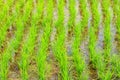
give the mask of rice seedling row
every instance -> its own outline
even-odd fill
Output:
[[[113,0],[115,1],[111,1],[114,15],[114,23],[116,27],[116,31],[117,35],[116,33],[117,36],[116,36],[118,43],[117,41],[118,53],[119,51],[119,42],[120,38],[119,40],[120,33],[119,35],[120,32],[119,27],[119,16],[120,14],[118,13],[120,10],[120,6],[119,8],[120,1],[118,0]],[[118,57],[119,57],[119,52],[118,54],[114,54],[111,60],[111,62],[113,66],[112,69],[113,67],[113,72],[115,77],[118,77],[120,76],[120,72],[119,74],[120,68],[118,66],[120,65]],[[118,78],[114,78],[116,79]]]
[[[58,62],[59,70],[60,68],[60,73],[58,77],[60,77],[57,79],[68,80],[69,80],[68,71],[68,67],[67,63],[68,65],[67,58],[67,54],[66,56],[67,52],[66,54],[65,43],[65,34],[64,19],[64,8],[65,4],[64,0],[58,0],[57,9],[58,7],[58,18],[55,26],[57,30],[56,37],[56,39],[53,43],[53,51],[56,58]]]
[[[72,42],[73,40],[72,45],[72,51],[73,63],[75,67],[75,69],[77,73],[78,78],[76,79],[83,79],[84,77],[82,75],[85,70],[86,64],[85,66],[84,58],[81,56],[83,56],[79,48],[81,41],[81,31],[83,30],[81,30],[83,26],[81,26],[82,23],[81,22],[77,23],[75,23],[76,21],[76,11],[75,6],[76,8],[76,4],[75,0],[69,0],[69,11],[70,15],[68,23],[68,37],[71,37],[73,38]],[[67,38],[69,39],[71,38]]]
[[[91,9],[92,18],[91,23],[89,30],[89,46],[90,60],[90,65],[89,63],[90,67],[91,65],[90,70],[93,68],[94,69],[98,68],[99,64],[97,64],[98,60],[97,62],[98,58],[100,57],[100,54],[99,57],[98,56],[99,53],[96,51],[96,49],[98,37],[99,26],[100,20],[100,13],[98,7],[99,7],[98,4],[99,6],[99,1],[97,0],[92,0],[90,1],[89,1]],[[94,74],[98,76],[97,79],[99,77],[99,75],[98,77],[99,73],[97,70],[93,71],[97,74]]]
[[[111,67],[110,62],[111,64],[111,48],[112,50],[111,45],[111,26],[110,28],[111,24],[110,26],[111,20],[110,5],[110,1],[108,0],[103,1],[101,2],[103,15],[103,19],[104,33],[104,50],[103,54],[104,58],[102,64],[103,62],[104,66],[102,69],[104,69],[102,73],[99,73],[100,78],[106,80],[110,80],[111,79],[113,74],[110,67]],[[105,4],[107,5],[104,5]]]
[[[91,25],[89,31],[90,36],[89,37],[89,45],[90,55],[90,59],[94,64],[95,62],[93,61],[97,60],[95,58],[97,57],[93,57],[97,54],[96,50],[96,46],[97,38],[98,35],[96,35],[98,32],[100,20],[100,14],[98,10],[98,2],[99,4],[98,0],[91,0],[90,3],[91,8],[92,18]]]
[[[104,32],[104,46],[105,44],[104,49],[105,49],[104,52],[105,58],[109,59],[107,58],[110,56],[111,48],[111,30],[110,26],[111,20],[110,5],[110,1],[108,0],[106,0],[101,2],[103,14],[103,18]],[[105,4],[107,5],[104,5]]]
[[[49,0],[47,4],[46,5],[46,14],[48,14],[43,16],[43,21],[40,23],[42,23],[43,33],[41,37],[39,38],[41,38],[40,41],[39,47],[37,55],[37,60],[36,61],[38,68],[39,79],[41,80],[45,80],[46,78],[45,73],[46,75],[45,71],[46,73],[46,66],[47,62],[46,61],[48,52],[47,54],[48,50],[48,48],[50,44],[50,42],[49,44],[50,40],[52,25],[53,11],[53,0]],[[44,4],[44,0],[42,0],[42,3],[40,4]],[[43,11],[41,8],[41,13]]]
[[[35,45],[34,47],[36,37],[37,35],[37,28],[36,23],[37,25],[37,18],[36,20],[37,16],[34,12],[33,14],[33,12],[31,13],[32,10],[32,2],[34,1],[30,0],[28,1],[27,2],[25,7],[26,11],[25,9],[25,13],[26,13],[24,17],[23,16],[23,20],[28,21],[25,19],[30,19],[28,17],[30,16],[30,12],[32,15],[31,14],[31,18],[30,25],[28,34],[27,35],[23,45],[22,44],[21,56],[20,63],[19,63],[21,75],[21,78],[24,80],[28,80],[29,79],[28,70],[29,65],[30,61],[29,59],[31,55],[34,50]],[[28,12],[26,12],[27,11],[28,9]]]

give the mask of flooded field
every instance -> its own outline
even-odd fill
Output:
[[[0,0],[0,80],[120,80],[120,0]]]

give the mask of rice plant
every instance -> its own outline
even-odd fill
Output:
[[[58,7],[57,5],[58,11],[58,17],[55,27],[56,25],[57,32],[56,36],[56,40],[54,41],[52,47],[53,45],[52,49],[53,47],[53,52],[59,64],[60,74],[59,73],[60,77],[57,79],[68,80],[69,80],[68,71],[68,67],[67,63],[68,65],[67,59],[67,55],[65,47],[65,34],[64,19],[64,4],[65,6],[64,0],[58,0]]]
[[[104,31],[104,55],[103,53],[104,57],[104,60],[105,68],[103,72],[103,76],[100,78],[106,80],[110,80],[111,79],[113,74],[112,75],[111,68],[111,64],[110,66],[111,58],[111,30],[110,25],[111,21],[110,6],[110,1],[108,0],[103,0],[105,1],[101,1],[103,15],[103,19]],[[107,5],[104,5],[105,4]]]
[[[70,37],[71,39],[73,32],[73,28],[75,25],[76,13],[75,7],[76,3],[75,0],[69,0],[69,15],[68,28],[68,37]]]
[[[50,40],[52,25],[53,11],[53,0],[49,0],[46,7],[48,8],[46,8],[46,12],[47,16],[46,14],[43,18],[42,24],[43,30],[44,31],[40,40],[39,48],[37,56],[37,64],[38,68],[39,80],[45,80],[46,78],[45,74],[46,70],[46,66],[45,68],[46,64],[46,58],[48,50],[48,48]]]
[[[86,29],[88,25],[88,21],[90,14],[89,16],[89,12],[87,8],[87,0],[79,0],[80,6],[79,6],[80,8],[81,20],[82,25],[81,23],[82,29],[82,33],[85,29],[85,27]]]
[[[0,17],[0,22],[1,20],[0,24],[1,28],[0,26],[0,46],[2,46],[2,44],[6,37],[7,33],[7,29],[10,27],[14,20],[15,16],[10,14],[9,10],[10,10],[11,5],[12,6],[14,0],[8,0],[8,1],[3,3],[3,6],[1,10]]]
[[[107,61],[108,61],[109,56],[110,58],[111,46],[111,30],[110,26],[111,20],[110,7],[110,1],[108,0],[103,0],[105,1],[101,1],[102,9],[103,14],[103,18],[104,32],[104,55]]]
[[[120,15],[119,10],[120,12],[120,8],[119,4],[120,6],[120,1],[119,0],[115,0],[113,1],[112,2],[113,11],[114,15],[114,20],[113,18],[116,28],[116,34],[117,32],[116,36],[117,34],[116,38],[118,41],[117,45],[118,49],[119,52],[120,50],[119,51],[119,46],[120,42],[119,44],[120,38],[120,27],[119,23],[120,17],[119,19]]]
[[[29,57],[34,49],[34,46],[37,32],[36,29],[37,31],[36,23],[36,19],[35,14],[32,14],[31,27],[29,28],[29,32],[27,38],[24,42],[25,42],[23,45],[21,52],[21,60],[19,64],[21,74],[21,78],[24,80],[28,80],[29,76],[28,78],[28,74],[27,70],[28,72],[29,61]],[[31,4],[32,2],[32,0],[29,1],[28,0],[25,6],[25,10],[23,18],[23,21],[27,21],[29,18],[32,8]],[[30,12],[25,12],[28,10]]]
[[[120,5],[119,7],[120,1],[118,1],[117,6],[116,10],[117,9],[116,17],[117,16],[116,22],[116,26],[118,34],[119,36],[120,34],[120,27],[119,23],[120,19],[120,15],[119,10],[120,12]],[[120,41],[120,36],[118,37],[119,39]]]
[[[89,31],[89,36],[90,34],[89,39],[89,46],[90,56],[90,60],[94,63],[96,57],[93,56],[96,54],[97,54],[96,49],[97,36],[99,36],[97,34],[98,32],[100,20],[100,14],[98,10],[98,2],[99,4],[98,0],[92,0],[90,1],[91,11],[92,16],[91,25]]]
[[[78,24],[73,28],[74,34],[74,39],[72,45],[72,50],[73,54],[72,57],[73,55],[73,60],[75,67],[76,70],[78,75],[78,80],[81,80],[83,78],[82,74],[85,70],[86,69],[86,65],[82,54],[79,48],[80,47],[81,39],[81,28],[82,28],[80,23]],[[85,77],[85,76],[84,75],[84,77]]]
[[[120,66],[119,68],[120,64],[119,59],[120,56],[116,54],[113,54],[112,57],[111,61],[111,65],[114,65],[112,67],[113,73],[114,71],[114,75],[116,79],[119,78],[120,78]]]
[[[44,62],[42,61],[43,59],[42,59],[42,56],[44,56],[45,55],[46,56],[46,54],[43,55],[44,52],[43,52],[43,50],[40,48],[40,46],[43,46],[44,45],[45,41],[42,42],[42,44],[39,43],[39,48],[37,53],[37,56],[36,56],[36,63],[37,63],[37,67],[38,67],[38,75],[39,75],[39,79],[41,79],[44,80],[45,78],[44,76],[45,76],[45,70],[44,70],[45,69],[45,65],[44,64],[45,64],[45,58],[44,58]],[[42,23],[43,10],[44,11],[44,0],[40,0],[38,1],[38,4],[37,4],[38,6],[37,6],[37,14],[39,15],[37,17],[39,18],[37,20],[40,21],[40,23]],[[41,26],[39,25],[39,26]],[[44,42],[44,43],[43,43]],[[43,45],[42,44],[43,44]],[[42,55],[41,55],[42,54]]]

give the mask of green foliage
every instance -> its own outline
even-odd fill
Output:
[[[111,37],[111,20],[113,20],[114,20],[116,28],[117,40],[119,44],[120,38],[120,0],[79,0],[79,8],[81,20],[77,24],[76,22],[75,24],[77,15],[76,6],[76,0],[67,0],[69,1],[61,0],[57,0],[56,3],[58,3],[54,7],[55,1],[53,0],[0,0],[0,80],[8,80],[9,73],[11,65],[10,65],[12,58],[16,57],[15,54],[19,49],[20,47],[20,61],[18,61],[20,71],[21,79],[24,80],[29,80],[30,77],[28,72],[32,53],[35,52],[36,56],[37,75],[39,76],[39,80],[44,80],[48,79],[48,76],[46,76],[48,71],[47,66],[48,68],[47,56],[50,49],[52,49],[52,52],[55,58],[58,63],[57,67],[59,68],[58,73],[56,70],[57,78],[59,80],[71,80],[71,78],[76,78],[76,80],[88,80],[88,76],[89,72],[87,72],[87,64],[85,61],[85,56],[83,56],[82,49],[80,49],[84,32],[87,27],[88,31],[89,40],[88,45],[88,50],[90,54],[87,56],[95,69],[100,80],[110,80],[114,79],[116,80],[120,78],[120,63],[119,54],[114,54],[110,52],[112,52]],[[98,35],[100,19],[101,13],[100,15],[99,8],[99,2],[101,3],[103,27],[104,31],[104,42],[103,53],[97,52],[96,47],[97,49],[97,42],[99,35]],[[71,48],[73,64],[72,65],[73,73],[75,69],[75,73],[70,74],[71,68],[69,70],[69,66],[72,67],[69,64],[65,42],[68,37],[70,37],[72,41],[72,48]],[[70,2],[68,4],[69,16],[68,25],[64,27],[65,19],[65,8],[67,4],[66,2]],[[53,26],[55,26],[56,30],[55,32],[54,41],[50,42]],[[57,7],[57,21],[54,25],[54,20],[53,20],[56,15],[54,17],[54,11],[55,7]],[[7,30],[11,28],[15,28],[14,29],[12,36],[8,39],[9,33]],[[90,17],[90,12],[92,18],[89,29],[88,27],[89,17]],[[70,34],[66,35],[66,27],[68,27],[68,34],[70,30]],[[111,11],[111,7],[112,5],[113,13],[113,19],[112,18]],[[39,34],[39,31],[43,31],[42,34]],[[37,39],[39,35],[41,35],[39,39],[38,41]],[[36,47],[36,42],[38,42],[37,46],[37,50]],[[26,29],[28,30],[26,33]],[[53,78],[53,74],[51,74],[52,76]],[[41,29],[43,30],[38,30]]]

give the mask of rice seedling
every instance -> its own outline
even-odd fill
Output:
[[[54,41],[52,46],[53,52],[58,62],[60,71],[60,75],[59,73],[60,77],[57,79],[61,78],[59,79],[65,80],[69,80],[68,71],[68,65],[66,64],[68,64],[67,60],[67,56],[65,46],[65,35],[64,20],[64,4],[65,6],[64,0],[58,0],[58,6],[57,4],[58,12],[58,17],[55,27],[56,25],[57,32],[56,36],[56,40]]]
[[[2,6],[0,16],[1,14],[0,19],[1,21],[5,20],[9,14],[9,11],[12,5],[14,0],[3,1],[2,3],[2,0],[1,1]]]
[[[119,28],[120,24],[119,26],[120,15],[119,10],[120,12],[120,5],[119,7],[120,1],[118,1],[116,5],[117,6],[116,9],[117,9],[116,12],[117,19],[116,20],[116,25],[118,33],[120,34],[120,26]],[[115,3],[114,2],[114,4],[115,4]],[[119,38],[120,40],[120,37]]]
[[[42,22],[43,13],[44,9],[44,0],[38,0],[37,7],[36,6],[37,10],[39,20],[38,18],[38,20],[41,22]]]
[[[69,15],[68,28],[68,35],[70,36],[67,36],[71,38],[73,33],[73,31],[72,31],[74,26],[75,26],[76,13],[75,7],[76,3],[75,0],[69,0]]]
[[[94,61],[94,67],[97,69],[98,79],[105,80],[111,80],[112,76],[113,76],[113,72],[111,72],[110,68],[106,69],[106,63],[104,57],[101,53],[98,53],[93,56],[96,57]]]
[[[97,36],[100,20],[100,14],[98,10],[98,0],[91,0],[90,2],[92,17],[91,26],[89,30],[89,36],[90,34],[89,39],[89,47],[90,55],[90,59],[94,64],[94,61],[96,57],[93,56],[96,54],[96,46],[97,38],[98,34]]]
[[[80,23],[75,25],[76,13],[76,12],[75,8],[76,4],[75,0],[69,0],[69,13],[70,13],[68,25],[68,30],[69,28],[68,33],[68,37],[70,37],[71,38],[73,33],[74,37],[74,39],[72,45],[72,51],[73,55],[72,53],[73,59],[73,60],[75,67],[76,70],[78,75],[78,79],[81,79],[82,76],[81,76],[83,72],[85,69],[85,63],[82,57],[82,53],[81,55],[79,48],[80,44],[81,39],[80,41],[81,37],[80,39],[81,35],[81,28],[82,30],[81,26],[82,27]]]
[[[37,62],[36,60],[38,68],[39,80],[45,80],[46,78],[45,74],[46,70],[46,66],[45,68],[46,64],[46,60],[48,49],[50,37],[51,35],[50,36],[51,32],[52,26],[53,10],[53,0],[49,0],[46,7],[48,8],[46,8],[46,12],[47,16],[46,14],[43,18],[42,24],[43,30],[45,32],[43,32],[39,46],[39,49],[37,53],[38,53],[37,56]],[[41,10],[40,12],[42,12]]]
[[[86,69],[86,65],[82,54],[79,48],[81,41],[81,24],[80,23],[78,24],[73,28],[74,34],[74,39],[72,44],[72,48],[73,56],[72,54],[73,58],[73,59],[76,71],[77,71],[78,76],[78,80],[81,80],[83,78],[82,74],[85,70]],[[85,76],[84,75],[84,77],[85,77]]]
[[[103,80],[110,80],[112,76],[112,74],[110,70],[110,69],[109,67],[106,71],[106,67],[108,63],[106,65],[106,61],[104,61],[104,59],[102,55],[100,53],[96,52],[96,44],[97,38],[96,33],[97,33],[100,20],[100,15],[98,9],[98,1],[96,0],[91,1],[93,0],[90,1],[92,13],[92,21],[90,29],[89,45],[90,55],[90,59],[92,62],[94,66],[95,67],[97,68],[98,78],[102,79]],[[110,34],[110,22],[106,22],[106,19],[110,21],[110,15],[108,16],[104,14],[106,14],[104,11],[108,12],[105,10],[103,10],[104,19],[105,18],[106,18],[104,23],[106,29],[107,26],[107,29],[104,30],[106,36],[103,38],[105,38],[105,41],[106,45],[105,43],[105,46],[106,47],[107,44],[107,49],[105,48],[105,53],[105,54],[109,54],[110,54],[110,50],[109,52],[110,48],[110,42],[107,43],[106,42],[108,39],[110,40],[110,36],[112,35],[107,36],[109,34],[106,34],[106,31],[109,31]],[[105,58],[109,56],[107,55],[104,56],[106,57]],[[104,16],[107,16],[107,19],[106,17]],[[109,7],[111,6],[106,6]],[[102,4],[103,6],[103,3]],[[108,48],[109,47],[109,50]]]
[[[120,40],[120,24],[119,23],[120,19],[120,15],[119,10],[120,12],[120,7],[119,7],[117,11],[119,11],[117,13],[116,26],[118,37],[117,35],[118,39],[118,48],[119,46],[120,42],[119,44]],[[119,0],[119,4],[120,6],[120,1]],[[119,48],[117,49],[119,50]],[[119,51],[119,52],[120,52],[120,51]]]
[[[103,18],[104,32],[104,55],[107,61],[108,61],[109,57],[110,57],[111,47],[111,30],[110,26],[111,20],[110,7],[110,1],[108,0],[103,0],[105,1],[101,1],[102,8],[103,14]]]
[[[89,13],[89,12],[87,8],[87,0],[79,0],[80,6],[81,21],[82,31],[82,33],[85,29],[85,27],[86,29],[88,25]]]
[[[104,55],[103,53],[104,57],[105,68],[106,68],[104,72],[103,71],[104,74],[102,75],[105,75],[101,77],[102,79],[109,80],[111,79],[113,74],[112,74],[111,70],[110,66],[111,67],[110,65],[111,59],[110,60],[111,56],[111,30],[110,25],[111,21],[110,6],[110,1],[108,0],[103,0],[105,1],[101,1],[103,15],[103,19],[104,31]]]
[[[21,60],[19,64],[21,74],[21,78],[24,80],[28,80],[28,74],[27,70],[28,72],[29,61],[29,57],[34,49],[34,46],[37,32],[36,19],[36,17],[34,13],[32,13],[31,27],[29,28],[29,32],[27,38],[24,42],[25,42],[23,45],[21,52]],[[29,18],[32,8],[31,4],[32,4],[33,1],[31,0],[29,2],[28,0],[25,6],[25,9],[23,19],[23,21],[27,21]],[[25,11],[29,10],[28,11],[28,12]]]
[[[120,64],[120,61],[119,63],[120,59],[119,58],[120,56],[116,54],[113,54],[112,57],[111,61],[111,65],[113,65],[112,68],[112,69],[114,73],[114,75],[116,79],[119,78],[120,78],[120,66],[119,68]]]
[[[100,21],[100,14],[98,6],[99,8],[98,4],[99,6],[99,0],[91,0],[90,3],[91,10],[92,16],[92,22],[91,20],[92,23],[91,24],[94,28],[96,32],[97,33]]]
[[[69,22],[68,23],[69,27],[74,27],[75,22],[76,14],[75,6],[76,4],[75,0],[69,0],[69,14],[70,14],[69,18]]]
[[[113,18],[116,28],[117,32],[116,30],[116,36],[117,34],[116,38],[118,41],[117,48],[118,46],[118,52],[119,50],[120,52],[119,47],[120,42],[119,44],[120,38],[120,27],[119,23],[120,17],[119,19],[120,15],[120,12],[119,14],[120,9],[119,4],[120,6],[120,1],[119,0],[116,0],[112,1],[113,12],[114,14],[114,20]]]
[[[116,18],[118,13],[119,5],[119,0],[115,0],[113,1],[111,0],[111,4],[113,9],[114,17]]]
[[[97,54],[95,49],[96,47],[96,37],[95,30],[93,26],[91,26],[89,32],[89,36],[90,34],[89,39],[89,48],[90,56],[90,60],[94,65],[95,60],[96,56],[95,58],[95,54]]]
[[[104,59],[101,53],[98,53],[94,55],[96,58],[95,62],[94,60],[95,64],[94,62],[96,69],[97,67],[98,77],[101,78],[105,75],[104,74],[105,68],[106,66],[104,62]]]
[[[12,5],[14,0],[9,0],[5,3],[3,3],[3,8],[0,14],[0,22],[1,20],[0,24],[1,28],[0,26],[0,46],[2,46],[2,44],[5,39],[7,34],[7,30],[13,22],[15,17],[14,15],[10,15],[9,9],[10,11],[10,6]]]

